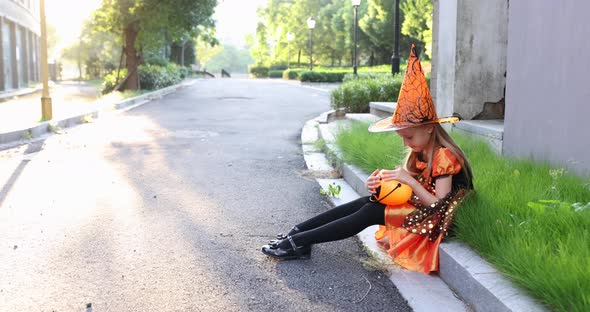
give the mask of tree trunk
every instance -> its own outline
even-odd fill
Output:
[[[124,37],[125,45],[124,49],[125,53],[126,65],[128,76],[125,82],[124,89],[127,90],[139,90],[139,78],[138,74],[137,69],[140,63],[140,58],[138,52],[134,46],[139,32],[137,21],[126,26],[124,30]]]
[[[183,41],[182,44],[181,50],[181,54],[180,65],[184,67],[185,65],[184,66],[185,58],[185,52],[186,42]]]
[[[77,63],[79,74],[79,80],[82,80],[82,65],[81,56],[81,52],[82,46],[81,48],[81,43],[78,43]]]
[[[297,66],[300,67],[301,50],[302,49],[299,49],[297,62]]]
[[[333,67],[335,64],[335,53],[333,49],[331,52],[331,66]]]

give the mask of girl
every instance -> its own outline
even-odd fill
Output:
[[[294,226],[286,235],[279,234],[277,239],[262,247],[263,253],[274,258],[283,259],[309,258],[313,244],[339,240],[353,236],[369,226],[379,224],[379,230],[375,233],[375,237],[397,263],[410,270],[427,274],[438,270],[438,248],[443,237],[447,235],[456,209],[468,191],[473,189],[471,170],[466,157],[439,123],[459,121],[457,117],[438,118],[434,107],[420,63],[412,46],[407,68],[400,92],[397,106],[393,116],[379,121],[369,127],[370,132],[395,131],[403,140],[403,144],[410,149],[404,166],[389,170],[376,170],[366,179],[366,186],[370,193],[374,194],[381,181],[396,180],[411,187],[414,193],[407,203],[400,205],[386,205],[376,201],[372,196],[363,197],[332,209]]]

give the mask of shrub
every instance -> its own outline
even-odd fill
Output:
[[[158,89],[179,83],[182,79],[191,75],[191,71],[190,68],[179,66],[173,63],[170,63],[165,66],[146,64],[140,65],[138,68],[138,72],[141,89],[150,90]],[[112,71],[111,73],[105,76],[102,86],[102,93],[105,94],[111,92],[115,88],[116,84],[121,82],[127,75],[127,71],[124,67],[120,72],[118,81],[116,81],[117,74],[117,70]]]
[[[323,74],[319,72],[315,71],[304,71],[299,74],[299,80],[303,82],[319,82],[323,80]]]
[[[116,86],[116,84],[121,82],[127,75],[127,70],[126,68],[122,68],[119,72],[118,79],[117,81],[117,71],[116,69],[111,72],[111,73],[106,75],[102,84],[102,88],[101,92],[104,94],[111,92]]]
[[[269,68],[264,66],[253,66],[249,67],[249,72],[253,77],[258,78],[263,78],[268,77],[269,73]]]
[[[145,59],[145,64],[162,66],[162,67],[166,66],[170,63],[168,59],[162,57],[156,56],[152,56],[154,57],[149,57]]]
[[[345,74],[341,82],[345,82],[356,79],[368,79],[385,78],[390,77],[393,75],[389,72],[359,72],[356,77],[353,73],[349,73]]]
[[[403,75],[397,75],[394,77],[388,76],[371,79],[355,79],[345,82],[331,92],[331,105],[333,109],[345,108],[348,113],[369,113],[369,102],[375,101],[379,102],[392,101],[396,101],[400,89]]]
[[[287,69],[289,67],[285,64],[274,64],[272,65],[271,65],[269,69],[272,70],[278,70],[283,71]]]
[[[271,70],[268,72],[268,76],[271,78],[282,78],[283,76],[283,70]]]
[[[301,72],[302,72],[306,71],[302,69],[288,69],[284,71],[283,72],[283,79],[292,80],[298,79]]]
[[[184,66],[180,66],[179,68],[180,74],[180,76],[182,79],[193,76],[192,75],[192,71],[191,68]]]
[[[151,90],[163,88],[180,82],[182,80],[180,67],[175,64],[171,63],[166,66],[152,65],[148,64],[144,65],[140,65],[138,71],[140,81],[140,85],[142,89]]]
[[[342,82],[343,78],[349,71],[302,71],[299,76],[300,81],[305,82]]]

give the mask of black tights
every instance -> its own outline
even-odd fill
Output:
[[[301,231],[290,236],[297,246],[308,246],[314,244],[344,239],[357,234],[369,226],[379,224],[384,226],[384,215],[385,205],[377,202],[371,202],[367,196],[336,207],[318,215],[295,226]],[[284,240],[279,246],[282,248],[290,248],[291,246],[288,240]]]

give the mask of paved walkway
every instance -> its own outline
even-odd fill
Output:
[[[102,96],[100,92],[100,85],[95,85],[82,81],[61,81],[56,83],[50,82],[50,95],[52,102],[53,120],[59,120],[92,111],[102,106],[122,100],[121,94],[111,94],[107,96]],[[0,133],[5,133],[17,130],[30,128],[36,125],[40,122],[42,117],[41,106],[41,91],[39,86],[36,90],[32,88],[27,90],[17,90],[11,93],[0,93]],[[286,83],[299,84],[308,88],[330,91],[337,87],[340,83],[300,83],[297,81],[283,81]],[[247,79],[247,76],[243,75],[233,79]],[[23,95],[18,95],[26,91],[33,92]]]
[[[50,84],[50,96],[52,100],[53,119],[57,120],[87,111],[98,105],[104,104],[104,102],[111,99],[111,97],[102,97],[99,90],[100,86],[93,85],[86,82],[70,81],[63,81]],[[4,101],[0,102],[0,133],[12,131],[30,127],[35,125],[41,121],[41,90],[37,90],[32,93],[20,96],[16,96],[11,99],[6,100],[11,94],[3,93]],[[18,94],[17,90],[12,94]]]

